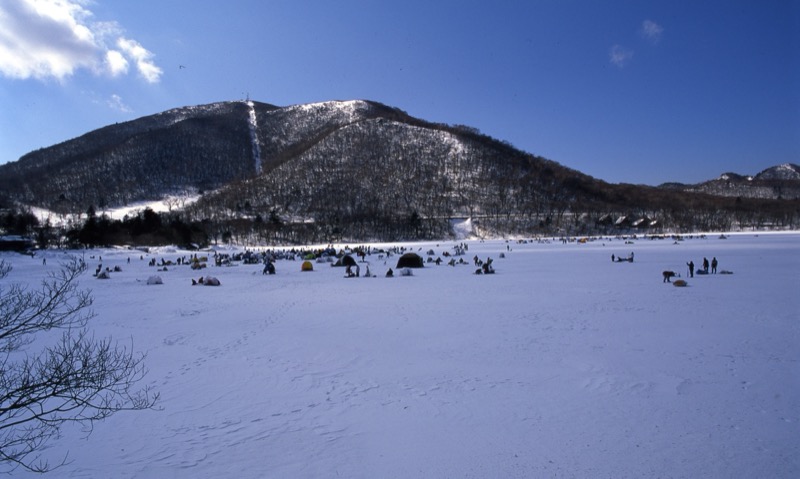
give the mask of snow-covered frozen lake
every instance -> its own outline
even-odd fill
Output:
[[[109,335],[147,354],[147,382],[162,394],[157,410],[118,414],[96,426],[89,437],[70,429],[44,453],[56,463],[68,452],[68,464],[52,473],[52,477],[177,478],[439,478],[800,477],[800,234],[716,234],[679,241],[603,239],[584,244],[559,242],[469,241],[464,265],[429,264],[409,277],[383,277],[399,258],[366,257],[375,278],[344,278],[344,269],[316,262],[314,272],[301,272],[301,261],[277,261],[277,275],[263,276],[259,265],[212,266],[199,272],[180,265],[161,273],[147,264],[152,258],[173,260],[191,253],[164,248],[147,254],[123,250],[95,250],[84,254],[90,266],[80,285],[93,291],[97,316],[90,325],[98,338]],[[33,258],[3,253],[15,268],[5,281],[37,282],[65,253],[51,251]],[[703,257],[719,259],[719,269],[734,273],[687,277],[687,261],[700,265]],[[440,257],[458,242],[405,244],[425,257],[430,248]],[[475,275],[472,257],[494,258],[495,275]],[[103,267],[122,267],[106,281],[91,277],[101,254]],[[662,270],[676,270],[689,285],[681,288],[662,282]],[[220,278],[220,287],[191,286],[191,279],[202,275]],[[627,257],[633,251],[635,262],[612,263],[611,255]],[[146,286],[148,276],[161,275],[164,285]]]

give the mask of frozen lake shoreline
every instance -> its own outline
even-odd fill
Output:
[[[409,277],[382,277],[398,258],[366,257],[376,278],[343,278],[344,269],[316,262],[314,272],[300,272],[300,261],[277,261],[277,275],[263,276],[259,265],[211,266],[198,272],[179,265],[158,273],[148,260],[193,255],[173,249],[155,249],[149,254],[124,250],[86,251],[89,270],[80,285],[93,291],[97,316],[90,325],[97,336],[109,335],[147,353],[148,381],[161,393],[160,410],[120,414],[98,425],[88,438],[71,430],[45,452],[56,461],[68,450],[71,463],[53,473],[59,477],[788,477],[800,474],[800,234],[759,234],[695,237],[683,241],[603,239],[580,244],[467,241],[466,266],[427,265]],[[38,281],[46,270],[57,268],[59,252],[47,252],[42,259],[2,253],[15,268],[5,281]],[[687,277],[686,263],[691,260],[699,267],[703,257],[717,257],[728,274]],[[406,245],[425,257],[430,248],[439,256],[460,241]],[[495,275],[475,275],[472,257],[493,258]],[[121,267],[108,281],[90,276],[101,255],[104,267]],[[662,282],[662,270],[679,272],[689,287],[677,288]],[[191,286],[191,280],[205,274],[220,278],[220,288]],[[611,255],[626,256],[636,253],[633,263],[612,263]],[[146,286],[148,276],[161,275],[164,285]]]

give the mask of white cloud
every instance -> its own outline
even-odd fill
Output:
[[[623,68],[632,58],[635,53],[631,50],[626,48],[620,45],[614,45],[610,50],[609,55],[609,59],[611,63],[618,67]]]
[[[128,64],[132,60],[143,78],[150,83],[158,82],[163,71],[153,63],[153,54],[134,41],[121,37],[122,30],[116,22],[92,22],[93,13],[84,7],[86,0],[3,0],[0,4],[0,74],[10,78],[23,79],[33,78],[42,80],[53,79],[60,81],[74,74],[77,70],[85,69],[97,74],[122,75],[128,73]],[[134,43],[137,48],[130,51],[108,48],[121,40]]]
[[[644,37],[650,41],[655,44],[659,42],[664,30],[661,26],[654,22],[650,20],[644,20],[641,27],[641,33]]]
[[[116,76],[127,73],[129,64],[123,54],[115,50],[110,50],[106,52],[106,66],[109,72],[112,76]]]
[[[133,110],[125,104],[120,96],[114,93],[107,102],[108,106],[113,109],[125,113],[129,113]]]
[[[153,63],[152,59],[154,55],[143,47],[136,41],[120,37],[117,41],[117,46],[128,55],[128,57],[132,58],[136,64],[140,74],[144,79],[150,83],[158,82],[161,75],[163,73],[161,69]]]

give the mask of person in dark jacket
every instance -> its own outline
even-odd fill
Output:
[[[687,265],[689,268],[689,273],[691,278],[693,278],[694,270],[694,265],[693,261],[690,261]]]

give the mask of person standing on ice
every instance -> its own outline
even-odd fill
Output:
[[[717,272],[718,261],[717,261],[716,257],[713,257],[711,263],[711,268],[712,274],[716,274]]]
[[[690,261],[687,265],[689,268],[689,273],[691,278],[693,278],[694,269],[694,265],[693,261]]]
[[[708,259],[704,257],[703,260],[703,269],[705,273],[708,273],[709,267],[709,263]]]

